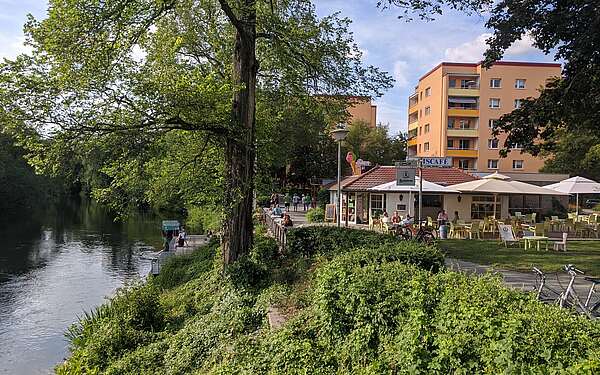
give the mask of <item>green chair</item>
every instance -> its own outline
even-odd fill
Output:
[[[480,222],[478,221],[473,221],[473,223],[471,225],[470,229],[468,229],[468,234],[470,239],[477,238],[477,239],[481,239],[481,231]]]

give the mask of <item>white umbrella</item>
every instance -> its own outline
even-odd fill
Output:
[[[494,173],[481,179],[454,185],[450,187],[462,192],[483,193],[489,193],[494,195],[494,218],[496,214],[496,203],[498,194],[514,194],[537,195],[566,195],[566,194],[538,186],[517,181],[511,181],[509,177],[498,173]]]
[[[410,191],[415,192],[419,192],[419,176],[415,176],[415,185],[396,185],[396,181],[394,181],[373,187],[367,190],[373,191],[384,192],[408,192]],[[424,193],[454,193],[458,194],[460,192],[458,190],[440,185],[427,181],[424,178],[422,189]]]
[[[579,210],[579,194],[600,194],[600,183],[580,176],[576,176],[571,178],[570,178],[551,185],[547,185],[546,188],[554,190],[559,192],[576,195],[576,211],[578,216]]]

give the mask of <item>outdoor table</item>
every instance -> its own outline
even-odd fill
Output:
[[[536,247],[539,252],[540,249],[540,242],[544,241],[546,246],[546,250],[548,250],[548,240],[549,238],[545,236],[525,236],[521,238],[524,240],[524,249],[527,250],[527,249],[532,247],[532,242],[536,242]]]
[[[469,229],[470,229],[470,224],[454,224],[454,234],[458,236],[459,232],[460,233],[462,237],[460,238],[465,238],[467,234],[466,230]]]

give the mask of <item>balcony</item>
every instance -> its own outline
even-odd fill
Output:
[[[474,87],[464,88],[448,88],[448,96],[452,96],[471,97],[478,97],[480,94],[479,87],[475,86]]]
[[[475,108],[448,108],[448,116],[461,117],[479,117],[479,109]]]
[[[448,148],[446,152],[446,156],[451,157],[473,158],[477,158],[478,156],[478,150],[476,149],[464,149]]]
[[[417,146],[416,145],[418,144],[417,139],[416,137],[412,138],[407,141],[407,147]]]
[[[409,97],[409,111],[413,112],[412,111],[412,108],[415,107],[418,103],[418,95],[419,94],[415,93]]]
[[[408,130],[410,131],[418,128],[419,124],[418,120],[408,124]]]
[[[448,128],[447,131],[447,136],[450,137],[478,137],[478,129],[474,128],[467,128],[463,129],[457,128]]]

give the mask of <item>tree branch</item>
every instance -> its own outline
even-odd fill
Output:
[[[229,5],[226,0],[219,0],[219,5],[220,3],[221,8],[225,13],[229,20],[236,29],[238,32],[242,33],[243,31],[243,27],[242,23],[237,17]]]

